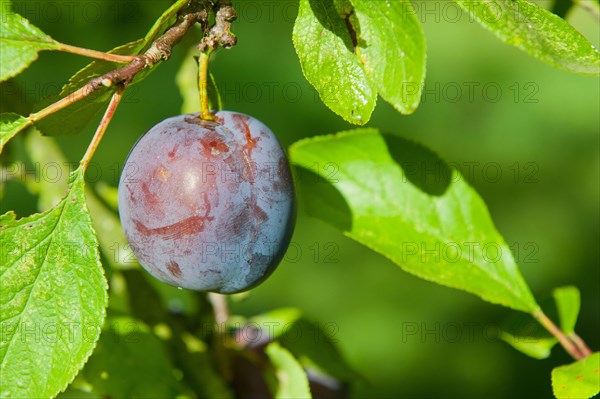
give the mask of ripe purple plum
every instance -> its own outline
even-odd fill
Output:
[[[149,130],[136,144],[128,156],[119,184],[119,208],[122,225],[129,244],[141,265],[152,275],[163,282],[182,288],[230,294],[247,290],[261,283],[273,272],[282,258],[289,244],[295,221],[295,197],[288,160],[278,140],[268,127],[253,117],[230,111],[219,111],[214,122],[201,120],[197,114],[181,115],[164,120]]]

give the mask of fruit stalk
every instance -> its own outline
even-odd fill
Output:
[[[199,84],[200,106],[200,119],[207,120],[211,121],[216,119],[213,114],[212,115],[209,108],[208,85],[208,66],[211,50],[209,50],[201,53],[199,59],[199,78],[198,80]]]

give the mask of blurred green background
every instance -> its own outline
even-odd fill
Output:
[[[428,43],[428,68],[424,100],[414,116],[402,116],[382,100],[368,125],[422,142],[461,170],[487,203],[496,225],[514,249],[524,276],[538,299],[548,295],[557,286],[575,284],[582,291],[582,310],[576,329],[594,350],[600,349],[599,195],[600,79],[583,77],[556,70],[502,43],[467,18],[455,19],[458,8],[448,1],[416,1]],[[484,302],[472,295],[433,284],[404,273],[391,262],[348,239],[334,229],[303,214],[301,203],[291,251],[273,276],[244,299],[233,304],[233,313],[251,315],[279,307],[296,306],[315,322],[336,324],[335,339],[350,363],[368,380],[354,388],[353,397],[455,397],[466,398],[551,397],[550,369],[570,360],[558,346],[550,359],[540,361],[529,358],[494,338],[494,327],[512,312]],[[326,108],[303,77],[290,39],[297,1],[245,1],[237,2],[240,18],[233,28],[240,41],[233,50],[219,52],[210,63],[225,103],[225,108],[251,114],[270,126],[285,147],[301,138],[354,128]],[[103,51],[143,36],[170,1],[68,1],[14,1],[16,9],[56,40]],[[178,46],[171,60],[128,93],[94,159],[97,166],[91,183],[101,180],[115,186],[125,158],[138,137],[156,123],[180,112],[181,100],[174,78],[191,40]],[[28,113],[36,101],[47,94],[56,94],[61,85],[88,60],[74,55],[44,52],[33,66],[11,82],[2,84],[0,110]],[[15,209],[20,217],[35,212],[36,200],[18,183],[8,183],[1,210]],[[71,161],[79,161],[95,128],[90,125],[82,135],[56,139]],[[600,42],[597,20],[578,9],[568,19],[596,45]],[[10,148],[11,154],[19,154],[21,144],[18,137]],[[413,336],[405,333],[415,325],[419,332]],[[463,336],[455,340],[456,325]]]

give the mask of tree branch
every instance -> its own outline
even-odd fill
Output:
[[[132,82],[136,75],[144,69],[152,66],[163,60],[168,60],[171,55],[172,49],[195,23],[199,22],[206,26],[208,18],[208,10],[193,2],[189,7],[180,11],[177,22],[161,36],[153,42],[150,48],[142,55],[135,56],[134,60],[125,66],[107,73],[99,77],[94,78],[82,87],[76,91],[36,113],[32,113],[29,118],[32,122],[36,122],[55,112],[84,98],[104,87],[110,87],[120,85],[125,88]]]

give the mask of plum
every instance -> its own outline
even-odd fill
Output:
[[[277,139],[270,129],[253,117],[230,111],[216,112],[214,122],[200,119],[197,113],[172,117],[157,124],[141,137],[129,154],[119,182],[119,208],[122,225],[129,244],[141,265],[152,275],[163,282],[182,288],[223,293],[235,293],[250,289],[262,282],[274,271],[287,249],[295,222],[295,197],[288,160]]]

